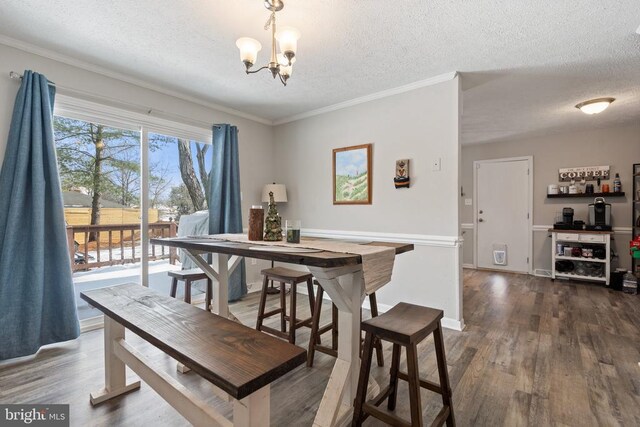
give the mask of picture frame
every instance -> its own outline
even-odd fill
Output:
[[[333,149],[333,205],[372,205],[372,144],[364,144],[353,146]]]

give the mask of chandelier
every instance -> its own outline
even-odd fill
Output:
[[[240,38],[235,42],[240,51],[240,57],[246,68],[246,74],[253,74],[265,69],[271,71],[274,79],[278,76],[285,87],[292,73],[292,66],[295,61],[295,56],[297,48],[297,42],[300,37],[299,31],[291,27],[283,27],[277,31],[276,28],[276,12],[282,10],[284,6],[283,0],[264,0],[264,6],[268,10],[272,12],[264,27],[265,30],[271,30],[271,57],[268,64],[255,70],[250,70],[256,62],[258,53],[262,47],[261,43],[253,38],[245,37]],[[276,39],[278,42],[281,53],[276,54]]]

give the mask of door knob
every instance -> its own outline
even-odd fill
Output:
[[[484,212],[481,210],[480,209],[479,214],[482,214]]]
[[[479,217],[478,222],[483,222],[484,221],[481,217],[480,219]]]

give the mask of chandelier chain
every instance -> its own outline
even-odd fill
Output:
[[[266,22],[264,26],[264,30],[269,30],[273,22],[275,22],[275,12],[272,12],[270,16]]]
[[[241,60],[244,64],[246,74],[253,74],[266,69],[270,71],[274,79],[278,78],[285,87],[291,75],[292,65],[295,60],[297,41],[300,37],[300,33],[295,28],[283,27],[277,35],[278,29],[276,19],[276,12],[280,11],[284,6],[284,0],[264,0],[264,5],[270,12],[269,16],[264,25],[264,30],[271,32],[271,39],[270,59],[267,64],[257,69],[252,69],[257,59],[257,54],[262,48],[261,42],[248,37],[239,38],[236,42],[236,46],[240,49]],[[278,54],[277,49],[278,41],[282,52]]]

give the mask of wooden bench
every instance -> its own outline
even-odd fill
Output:
[[[270,418],[270,383],[306,362],[306,350],[237,323],[136,284],[126,284],[80,293],[83,299],[105,314],[104,340],[105,344],[105,388],[89,397],[93,406],[139,388],[140,381],[126,385],[125,366],[129,366],[138,376],[157,392],[194,426],[268,426]],[[149,361],[125,340],[125,327],[209,381],[233,400],[233,423],[192,393],[171,376],[152,367]]]

